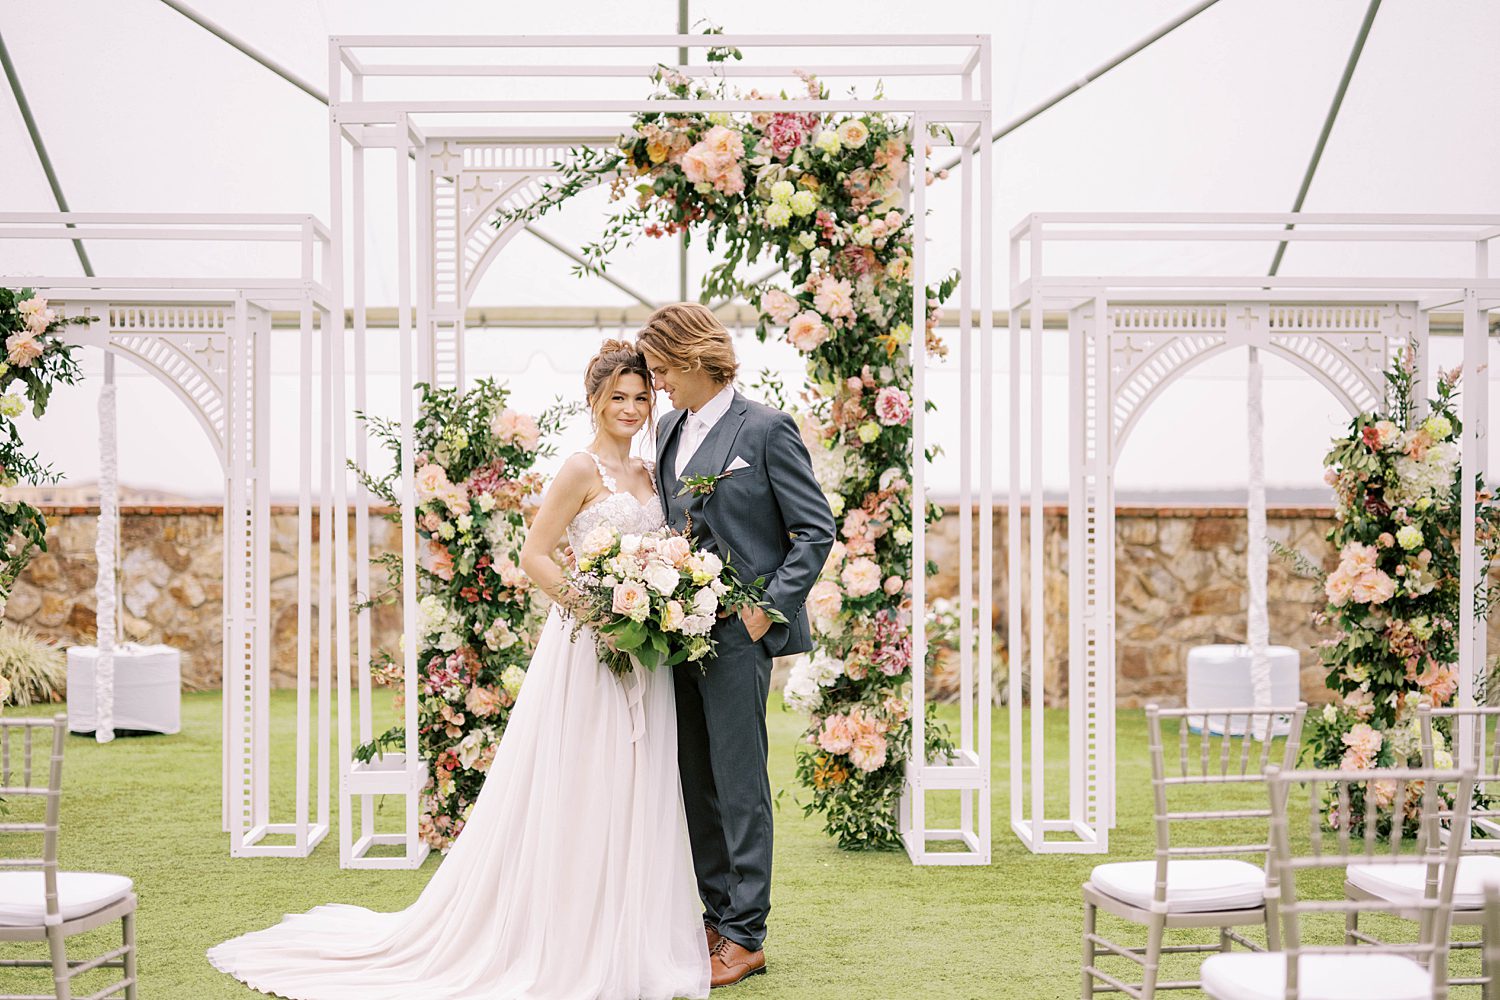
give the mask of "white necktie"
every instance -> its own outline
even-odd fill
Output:
[[[675,475],[680,478],[683,474],[685,468],[701,442],[702,419],[698,414],[690,413],[685,418],[685,424],[679,443],[676,459]]]

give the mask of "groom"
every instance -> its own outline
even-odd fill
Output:
[[[765,970],[763,944],[770,901],[772,855],[772,803],[767,768],[766,708],[773,656],[806,652],[812,644],[803,604],[832,547],[835,527],[831,510],[814,477],[810,457],[791,416],[747,399],[732,388],[738,365],[729,334],[705,306],[681,302],[658,309],[637,336],[657,389],[666,392],[675,408],[659,422],[656,473],[669,524],[680,531],[691,524],[694,543],[726,559],[746,582],[765,577],[767,604],[786,619],[776,623],[760,608],[721,618],[713,630],[718,655],[703,669],[688,663],[674,670],[681,782],[710,955],[712,986],[728,985]]]

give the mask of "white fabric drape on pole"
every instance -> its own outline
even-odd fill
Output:
[[[1269,633],[1267,602],[1268,554],[1266,520],[1263,385],[1263,371],[1257,348],[1249,347],[1249,368],[1247,384],[1247,410],[1249,461],[1247,518],[1248,522],[1247,566],[1249,598],[1247,633],[1251,656],[1251,676],[1255,707],[1268,707],[1272,701],[1272,680],[1268,653]]]
[[[98,406],[100,436],[99,515],[95,545],[97,568],[96,589],[96,640],[98,655],[95,677],[96,738],[101,744],[113,740],[114,659],[116,622],[115,558],[118,520],[116,398],[113,354],[105,353],[105,383],[101,390]]]

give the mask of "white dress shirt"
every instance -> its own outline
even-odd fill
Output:
[[[733,401],[734,391],[732,385],[725,385],[720,391],[695,412],[689,411],[685,417],[677,448],[674,475],[680,478],[693,455],[711,430],[727,411]]]

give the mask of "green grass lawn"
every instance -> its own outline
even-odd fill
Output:
[[[782,793],[777,815],[774,908],[767,947],[770,974],[734,988],[736,1000],[796,998],[1067,998],[1079,996],[1081,885],[1099,856],[1033,855],[1009,832],[1006,712],[995,711],[994,863],[990,867],[914,868],[902,853],[850,854],[834,848],[796,803],[792,751],[802,717],[783,710],[776,699],[770,709],[772,790]],[[102,747],[89,738],[68,738],[61,854],[65,868],[118,872],[134,878],[138,892],[141,995],[148,1000],[202,1000],[259,996],[208,966],[204,950],[223,939],[277,922],[281,915],[335,900],[383,910],[399,909],[414,900],[440,859],[434,854],[420,871],[340,871],[333,835],[309,859],[231,859],[220,825],[220,699],[215,693],[184,696],[183,731],[179,736],[128,738]],[[1150,788],[1143,712],[1119,712],[1119,824],[1111,835],[1111,860],[1148,858],[1151,851]],[[1058,796],[1066,794],[1066,718],[1049,712],[1048,769]],[[290,692],[277,692],[273,720],[282,765],[289,760],[294,701]],[[26,972],[0,970],[0,992],[46,991],[48,980]],[[291,793],[289,772],[274,797],[285,802]],[[0,948],[0,957],[17,957],[19,945]],[[1172,970],[1172,977],[1193,975],[1189,965]],[[47,715],[46,706],[23,711]]]

